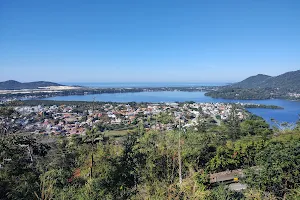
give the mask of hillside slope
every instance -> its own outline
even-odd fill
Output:
[[[264,85],[264,82],[273,77],[267,75],[261,74],[259,74],[255,76],[252,76],[242,81],[231,85],[231,87],[240,88],[251,88],[260,87],[263,83]]]
[[[10,80],[8,81],[0,82],[0,90],[10,90],[27,89],[38,89],[40,87],[57,86],[61,86],[61,85],[57,83],[42,81],[32,82],[22,83],[14,80]]]
[[[300,100],[297,96],[292,95],[289,93],[295,93],[300,94],[300,70],[296,71],[289,72],[273,77],[269,76],[260,74],[255,76],[250,77],[242,81],[228,86],[220,87],[215,91],[211,91],[206,93],[205,95],[215,98],[234,99],[262,99],[279,98],[296,100]]]
[[[275,88],[291,90],[291,91],[298,90],[300,89],[300,70],[296,71],[294,71],[285,73],[281,75],[268,79],[262,83],[261,83],[260,87],[265,88],[269,87],[270,88]]]
[[[298,91],[300,88],[300,70],[296,70],[298,71],[293,71],[282,74],[278,76],[272,77],[267,75],[259,74],[255,76],[252,76],[240,82],[231,85],[230,87],[233,88],[245,88],[249,89],[254,88],[270,88],[284,90],[294,91]]]

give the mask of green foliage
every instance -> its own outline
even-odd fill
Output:
[[[246,174],[246,183],[252,187],[261,189],[268,192],[273,193],[277,196],[283,197],[291,190],[295,189],[299,185],[300,181],[300,145],[299,140],[293,140],[285,143],[281,142],[270,142],[263,151],[257,154],[255,160],[257,167],[249,169]]]
[[[239,118],[237,115],[238,110],[237,109],[236,105],[233,105],[229,118],[226,124],[228,128],[228,135],[229,139],[233,139],[234,140],[238,139],[241,135],[240,119]]]
[[[182,153],[182,157],[184,158],[184,162],[187,166],[191,166],[195,169],[201,169],[205,168],[206,163],[207,163],[214,157],[216,153],[217,147],[220,143],[219,143],[221,138],[220,135],[217,135],[209,133],[204,133],[200,134],[196,132],[188,131],[187,133],[183,135],[184,141]]]
[[[259,74],[255,76],[252,76],[238,83],[233,84],[233,87],[240,88],[254,88],[259,87],[262,83],[263,85],[263,82],[270,78],[271,78],[271,76],[260,74]]]
[[[241,134],[244,135],[258,135],[266,137],[266,136],[271,134],[273,132],[269,129],[269,125],[263,120],[245,120],[240,124],[241,130]]]
[[[217,150],[216,156],[211,159],[207,166],[209,170],[216,172],[235,169],[244,168],[255,165],[255,158],[256,154],[260,152],[265,146],[265,140],[260,137],[246,137],[239,140],[235,141],[237,142],[228,141],[226,145],[218,147]]]
[[[159,113],[159,115],[157,117],[157,121],[162,122],[160,123],[165,124],[172,123],[174,120],[173,115],[172,117],[171,113],[165,112],[161,112],[163,113]]]
[[[61,85],[57,83],[41,81],[31,82],[23,83],[13,80],[7,80],[9,81],[0,82],[0,89],[3,90],[7,90],[24,89],[38,89],[39,87],[56,86],[61,86]]]
[[[235,99],[259,99],[282,98],[291,98],[286,94],[295,92],[296,93],[300,92],[300,70],[296,71],[290,72],[274,77],[270,77],[265,75],[259,75],[247,78],[243,81],[229,86],[224,87],[220,87],[219,90],[206,93],[206,95],[216,98]]]
[[[134,129],[122,134],[123,139],[119,140],[109,136],[110,132],[102,132],[97,128],[90,129],[86,135],[79,135],[68,137],[46,136],[42,137],[23,135],[9,135],[0,138],[0,161],[10,158],[0,167],[0,199],[66,199],[70,200],[85,199],[95,200],[100,199],[208,199],[273,199],[277,198],[296,199],[295,195],[299,195],[300,171],[300,131],[296,129],[285,132],[279,131],[275,137],[267,124],[259,118],[252,117],[242,122],[234,112],[227,122],[219,125],[209,125],[208,121],[199,130],[145,131],[143,121],[137,121],[137,125]],[[210,183],[210,173],[219,172],[226,170],[247,169],[245,179],[249,189],[238,193],[231,191],[224,185],[217,186]],[[182,167],[182,183],[179,182],[179,163]],[[28,152],[27,145],[30,147]]]
[[[227,188],[225,186],[221,185],[213,189],[210,194],[207,198],[209,200],[230,200],[234,199],[239,200],[245,199],[242,193],[239,193],[231,191]]]
[[[3,118],[11,117],[13,113],[15,113],[14,109],[10,107],[0,107],[0,117],[5,117]]]
[[[25,136],[11,135],[13,136],[0,137],[0,160],[3,161],[1,165],[0,174],[1,181],[0,188],[0,199],[31,199],[35,198],[34,192],[39,190],[39,170],[37,169],[38,165],[38,157],[42,157],[46,155],[49,148],[48,146],[37,142],[36,139],[30,136]]]
[[[243,99],[247,100],[260,99],[269,99],[272,97],[270,93],[274,91],[273,90],[262,88],[253,88],[249,89],[235,88],[221,88],[220,90],[207,92],[205,95],[208,96],[215,98],[232,99]]]

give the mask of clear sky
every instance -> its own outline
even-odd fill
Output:
[[[300,69],[300,0],[294,0],[146,0],[106,0],[0,0],[0,81],[12,79],[22,81],[46,80],[60,82],[228,82],[237,81],[259,73],[276,75],[289,71]]]

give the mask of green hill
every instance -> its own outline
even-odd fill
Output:
[[[294,71],[285,73],[281,75],[268,79],[261,84],[260,87],[265,88],[273,88],[286,89],[290,91],[295,91],[295,92],[300,90],[300,70],[296,71]]]
[[[242,88],[253,88],[258,87],[263,84],[264,84],[264,82],[273,77],[267,75],[261,74],[259,74],[255,76],[252,76],[242,81],[231,85],[231,87]]]
[[[229,87],[234,88],[248,88],[246,89],[253,88],[271,88],[281,90],[287,90],[290,92],[296,92],[300,90],[300,70],[296,70],[298,71],[293,71],[282,74],[278,76],[272,77],[267,75],[259,74],[255,76],[250,77],[238,83],[233,84]]]
[[[38,89],[40,87],[57,86],[61,86],[60,84],[56,83],[43,81],[31,82],[23,83],[13,80],[7,80],[9,81],[0,82],[0,90],[11,90],[28,89]]]
[[[267,99],[274,98],[295,99],[299,99],[289,95],[289,93],[300,93],[300,70],[294,71],[285,73],[277,76],[272,77],[267,75],[259,74],[255,76],[252,76],[240,82],[227,86],[221,87],[216,91],[211,91],[206,93],[205,95],[215,98],[236,99]]]

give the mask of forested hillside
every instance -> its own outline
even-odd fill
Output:
[[[230,85],[230,87],[237,88],[273,88],[284,89],[288,89],[289,91],[298,90],[300,86],[300,70],[296,71],[294,71],[285,73],[278,76],[273,77],[266,75],[259,74],[255,76],[250,77],[240,82]]]
[[[298,100],[298,98],[294,98],[290,93],[296,94],[300,94],[300,70],[296,71],[290,72],[277,76],[273,77],[265,75],[260,74],[255,76],[250,77],[242,81],[228,86],[220,87],[214,91],[207,92],[206,95],[214,98],[237,99],[264,99],[277,98]]]
[[[280,129],[271,129],[265,121],[258,117],[252,116],[242,121],[238,119],[233,111],[229,120],[219,125],[203,121],[199,123],[196,129],[184,129],[180,127],[171,131],[149,131],[145,129],[141,120],[136,128],[119,137],[113,136],[104,130],[100,131],[101,124],[97,124],[84,135],[74,135],[69,137],[49,135],[16,134],[8,133],[0,136],[0,158],[1,162],[0,175],[0,199],[70,199],[87,199],[91,200],[106,199],[206,199],[210,200],[221,199],[286,199],[297,200],[300,194],[300,124],[292,129],[285,124],[280,125]],[[240,191],[231,191],[225,183],[215,184],[210,181],[210,175],[220,171],[243,169],[245,176],[238,181],[247,185],[247,189]],[[3,119],[8,119],[14,115],[14,110],[2,106],[0,114]]]
[[[260,87],[269,88],[273,88],[286,89],[289,91],[299,91],[300,83],[300,70],[297,71],[289,72],[288,72],[278,76],[268,79],[261,84]]]
[[[11,80],[8,81],[0,82],[0,90],[11,90],[28,89],[38,89],[40,87],[57,86],[61,86],[60,84],[51,82],[40,81],[32,82],[22,83],[17,81]]]
[[[231,85],[231,87],[240,88],[253,88],[260,87],[264,82],[270,78],[272,78],[271,76],[260,74],[259,74],[255,76],[252,76],[242,81]]]

